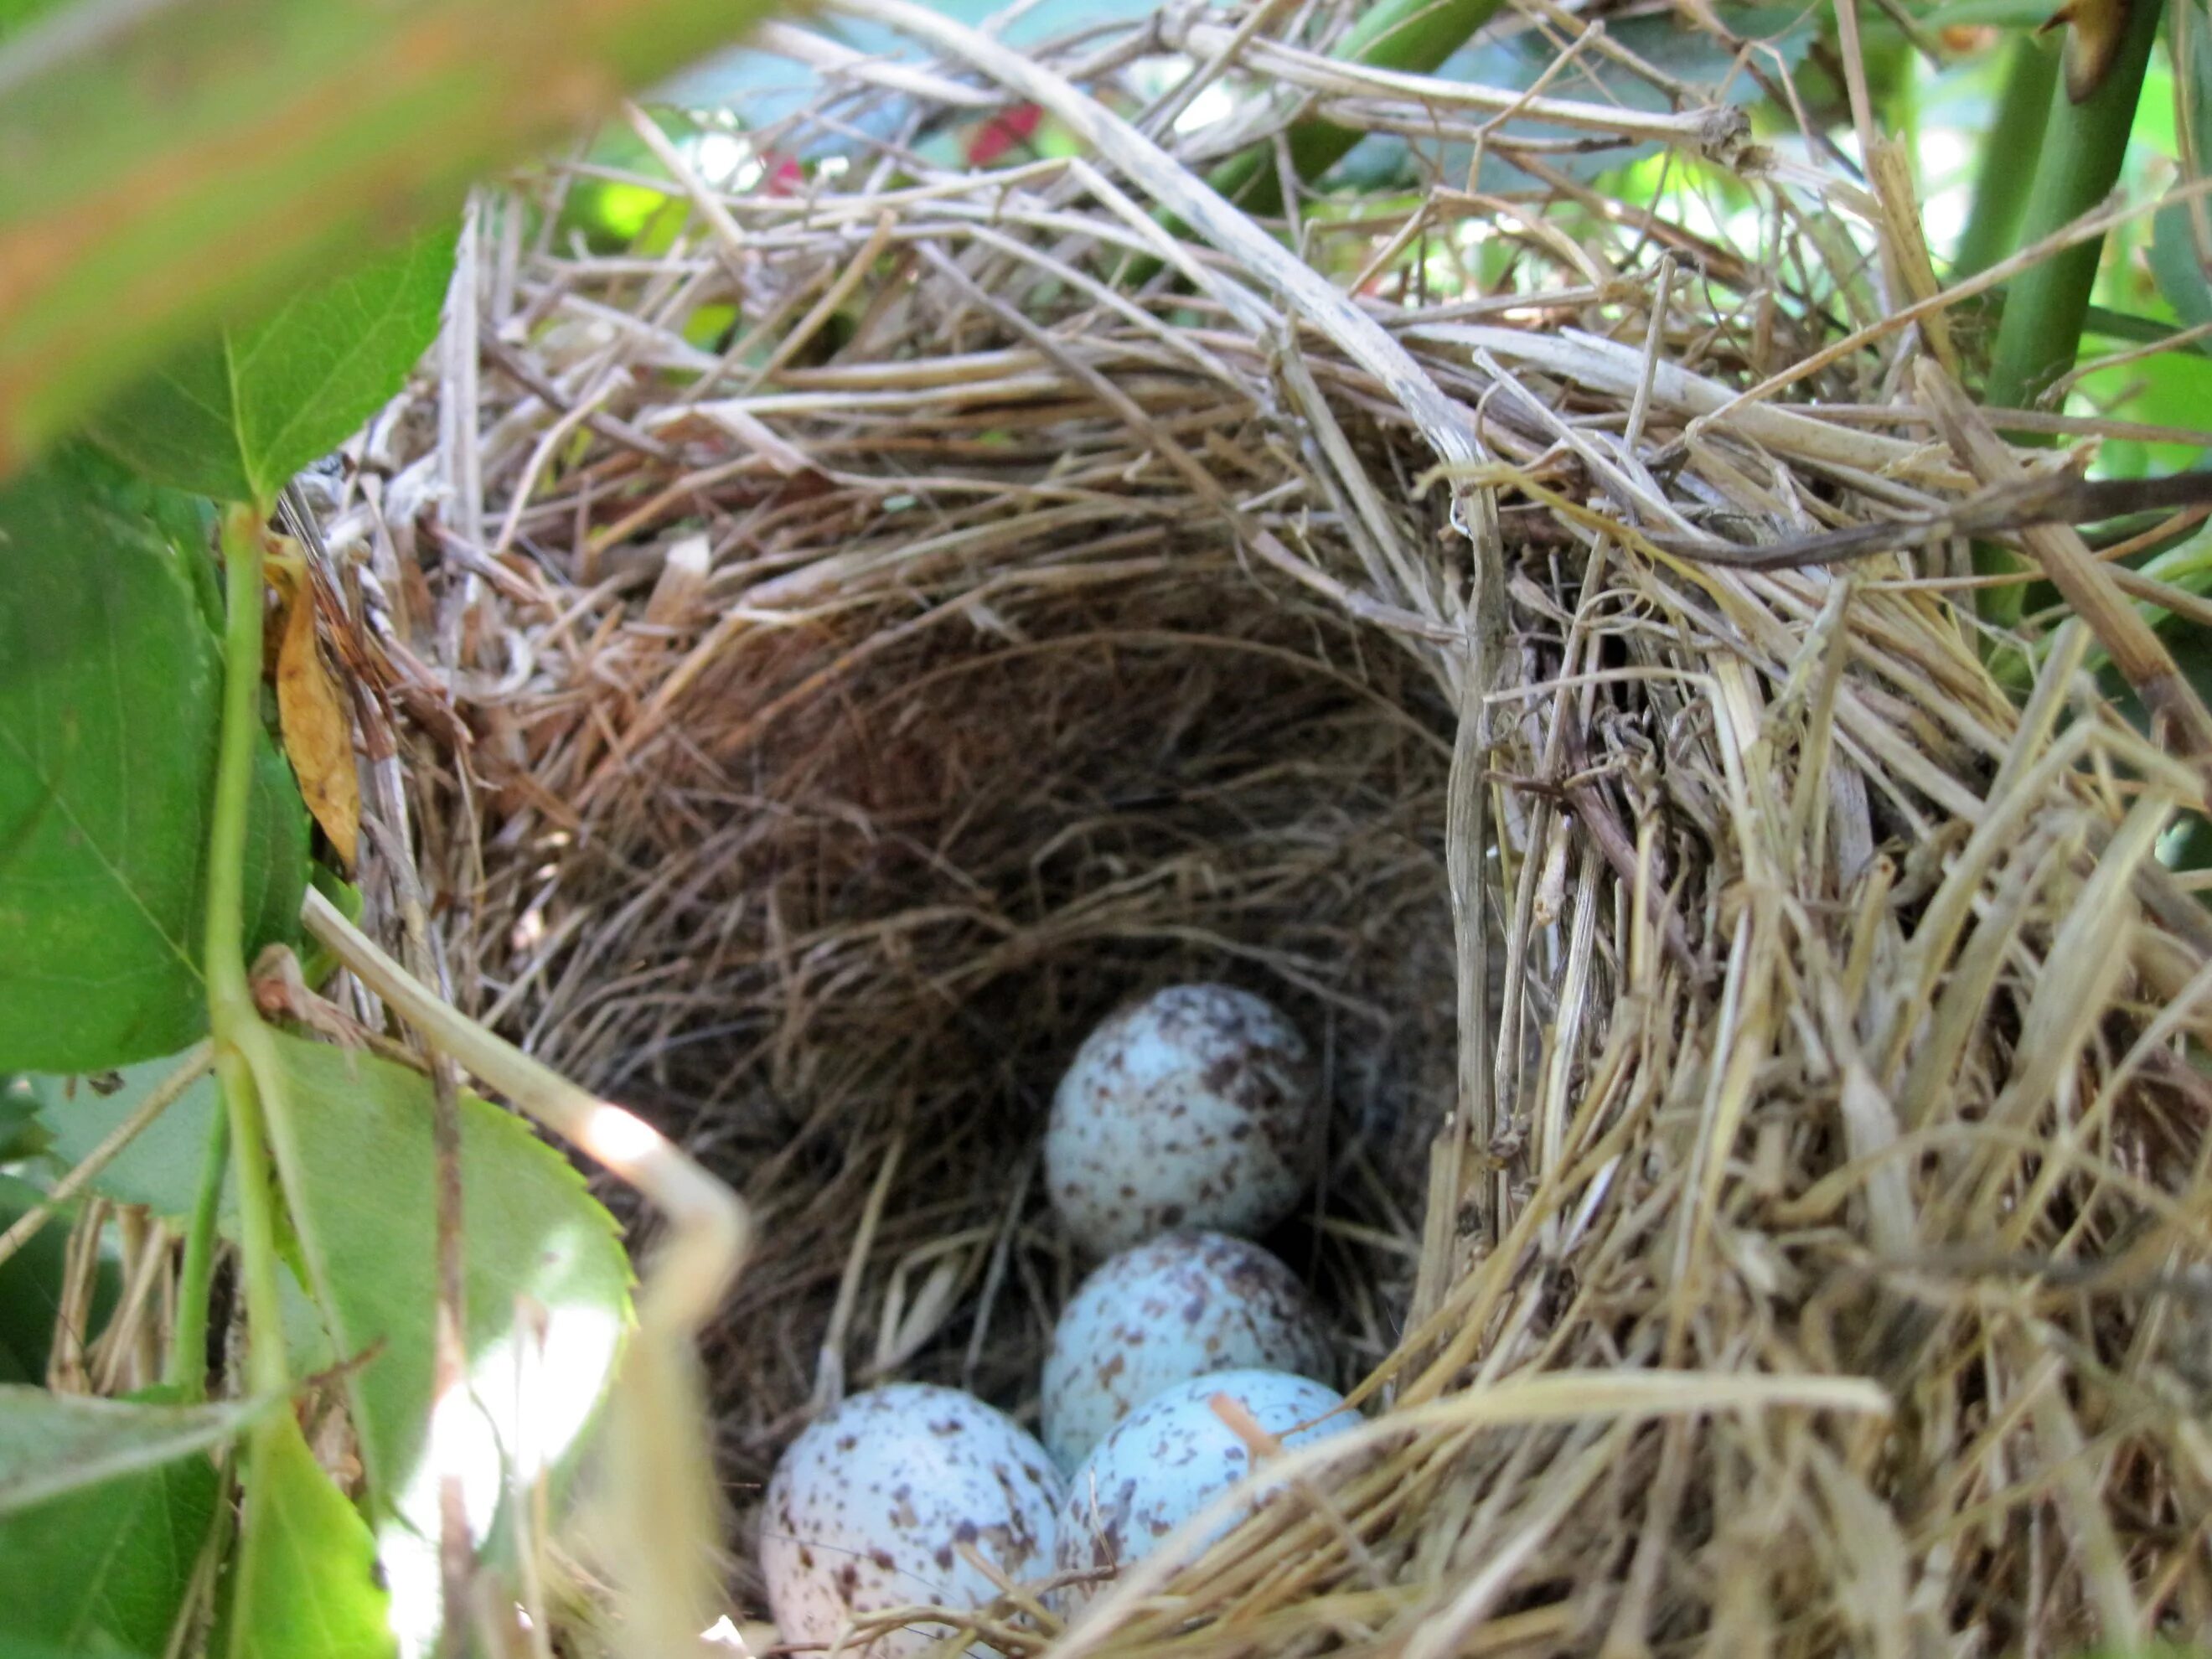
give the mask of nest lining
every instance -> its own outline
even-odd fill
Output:
[[[392,721],[459,988],[552,1064],[646,1106],[758,1206],[763,1243],[710,1346],[728,1485],[741,1508],[813,1403],[884,1373],[959,1382],[1016,1409],[1032,1398],[1042,1337],[1079,1270],[1044,1218],[1032,1147],[1057,1069],[1111,1005],[1173,979],[1226,977],[1287,1006],[1325,1053],[1336,1122],[1325,1190],[1277,1243],[1326,1298],[1380,1427],[1158,1600],[1139,1584],[1071,1641],[1148,1655],[1581,1650],[1718,1640],[1769,1653],[1948,1651],[2205,1624],[2203,1309],[2177,1292],[2207,1249],[2206,1091],[2179,1046],[2201,1024],[2206,933],[2150,855],[2162,815],[2195,786],[2094,693],[2078,628],[2056,640],[2024,714],[1983,667],[1954,550],[1759,574],[1664,554],[1636,526],[1772,539],[1954,499],[1973,481],[1909,399],[1899,331],[1804,374],[1786,406],[1735,397],[1881,306],[1873,276],[1791,245],[1764,270],[1717,258],[1697,283],[1672,270],[1689,232],[1524,200],[1503,284],[1431,304],[1423,261],[1466,249],[1390,205],[1361,222],[1380,268],[1355,301],[1291,307],[1237,261],[1209,258],[1130,298],[1112,285],[1137,233],[1107,198],[1149,176],[1134,152],[970,174],[918,161],[910,142],[944,112],[910,100],[895,138],[854,137],[843,92],[760,143],[843,133],[853,165],[795,200],[680,185],[702,207],[665,254],[606,256],[558,242],[549,186],[479,204],[441,369],[374,429],[327,515]],[[1818,215],[1817,184],[1735,153],[1790,226]],[[1442,407],[1487,473],[1427,486]],[[1379,320],[1437,402],[1378,375],[1359,329]],[[1376,126],[1413,126],[1426,106],[1360,89]],[[738,322],[720,356],[692,325],[722,304]],[[1097,40],[1042,65],[1114,70]]]

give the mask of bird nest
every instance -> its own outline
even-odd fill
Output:
[[[1636,117],[1560,78],[1509,128],[1478,87],[1352,73],[1313,49],[1175,16],[1021,57],[945,23],[931,63],[836,59],[816,100],[748,139],[765,176],[738,189],[647,123],[635,169],[586,158],[475,204],[447,334],[428,371],[360,441],[322,514],[379,703],[370,817],[422,869],[457,1000],[556,1066],[647,1113],[757,1207],[759,1245],[708,1341],[740,1608],[761,1607],[747,1527],[775,1455],[828,1399],[890,1376],[953,1382],[1030,1413],[1049,1323],[1082,1270],[1044,1205],[1036,1147],[1053,1083],[1086,1030],[1133,994],[1194,978],[1245,985],[1290,1010],[1322,1056],[1333,1115],[1324,1181],[1273,1243],[1317,1291],[1370,1427],[1300,1455],[1292,1491],[1188,1568],[1125,1583],[1076,1626],[1003,1638],[1128,1654],[1635,1652],[1705,1641],[1766,1654],[1978,1652],[2206,1625],[2208,1091],[2189,1054],[2212,981],[2204,920],[2154,854],[2161,827],[2203,787],[2097,689],[2106,641],[2075,622],[2020,647],[1978,629],[1966,554],[1940,517],[2024,466],[1954,390],[1954,342],[1910,307],[1917,238],[1837,164],[1761,149],[1725,108]],[[1193,192],[1213,134],[1130,119],[1129,67],[1168,51],[1235,81],[1249,112],[1407,134],[1414,185],[1261,223]],[[1661,143],[1687,177],[1728,180],[1771,215],[1760,264],[1707,240],[1683,195],[1632,212],[1575,183],[1561,154]],[[930,136],[1020,104],[1043,107],[1074,153],[946,160]],[[621,248],[575,234],[578,191],[657,191],[659,236]],[[1460,139],[1512,156],[1521,183],[1491,195],[1433,166]],[[1893,525],[1868,557],[1822,563],[1809,536]]]

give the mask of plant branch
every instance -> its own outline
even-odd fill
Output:
[[[276,1200],[255,1078],[270,1076],[265,1032],[252,995],[244,956],[243,885],[255,741],[258,733],[263,630],[262,561],[265,520],[255,507],[232,506],[222,520],[227,599],[222,714],[210,843],[204,963],[216,1073],[222,1083],[238,1169],[243,1277],[248,1321],[250,1377],[257,1392],[281,1392],[289,1385],[278,1281]]]
[[[2161,14],[2160,0],[2136,0],[2115,59],[2097,89],[2079,105],[2056,94],[2051,99],[2036,178],[2026,210],[2023,238],[2039,241],[2105,200],[2119,177]],[[2101,235],[2070,246],[2021,274],[2008,288],[1984,401],[2000,407],[2028,407],[2075,363],[2105,245]],[[1984,590],[1981,604],[1984,617],[2001,627],[2017,622],[2024,601],[2021,586],[2009,585]],[[2021,568],[2014,554],[2002,546],[1984,542],[1975,547],[1975,568],[1982,574],[2010,574]]]
[[[2161,11],[2156,0],[2142,0],[2133,9],[2128,35],[2108,76],[2093,96],[2079,106],[2054,96],[2022,237],[2032,243],[2048,237],[2104,201],[2118,179]],[[2008,287],[1987,389],[1987,401],[2000,406],[2032,406],[2036,395],[2074,361],[2105,244],[2101,236],[2069,246],[2022,273]]]

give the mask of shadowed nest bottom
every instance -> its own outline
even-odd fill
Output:
[[[461,996],[555,1066],[652,1114],[757,1206],[761,1243],[707,1347],[738,1529],[732,1593],[759,1607],[744,1525],[773,1460],[819,1400],[887,1375],[953,1382],[1027,1410],[1052,1316],[1080,1272],[1044,1211],[1036,1143],[1059,1069],[1113,1004],[1173,979],[1230,980],[1291,1010],[1322,1054],[1334,1116],[1325,1185],[1273,1243],[1322,1296],[1376,1428],[1362,1450],[1218,1547],[1165,1594],[1109,1607],[1083,1644],[1157,1655],[1634,1651],[1714,1643],[1748,1653],[1964,1654],[2208,1626],[2207,1088],[2188,1058],[2212,981],[2204,924],[2153,854],[2193,781],[2096,693],[2083,629],[2055,637],[2023,712],[1984,670],[1969,616],[1935,585],[1949,551],[1765,574],[1662,554],[1638,524],[1767,540],[1908,515],[1998,482],[1866,352],[1809,374],[1789,394],[1878,414],[1726,403],[1819,336],[1809,302],[1754,335],[1657,268],[1665,237],[1591,232],[1570,283],[1536,237],[1513,304],[1438,310],[1403,282],[1328,304],[1212,256],[1133,301],[1108,289],[1131,228],[1067,207],[1066,167],[928,178],[927,200],[887,206],[862,165],[801,201],[715,195],[738,241],[700,222],[650,260],[557,245],[541,199],[483,199],[441,364],[373,428],[325,517],[404,769],[405,799]],[[708,307],[760,333],[746,364],[696,341]],[[793,333],[829,294],[852,321],[831,352]],[[1440,452],[1489,470],[1423,485]]]

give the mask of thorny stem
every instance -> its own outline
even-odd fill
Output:
[[[2104,201],[2119,177],[2163,7],[2155,0],[2138,0],[2131,12],[2124,43],[2100,86],[2078,106],[2060,91],[2049,100],[2045,132],[2021,234],[2031,245],[2056,232]],[[2105,245],[2101,235],[2070,246],[2024,271],[2008,285],[1984,401],[1990,407],[2027,407],[2075,362]],[[2018,621],[2025,599],[2017,584],[1984,590],[1984,618],[2007,628]],[[1984,575],[2016,574],[2021,567],[2011,551],[1990,543],[1976,545],[1976,569]]]
[[[2059,94],[2048,105],[2047,128],[2021,238],[2033,244],[2101,204],[2118,181],[2162,9],[2146,0],[2133,10],[2126,40],[2106,80],[2093,95],[2077,106]],[[2076,244],[2025,271],[2009,285],[1990,373],[1987,402],[1996,407],[2022,407],[2074,361],[2103,250],[2102,237]]]

